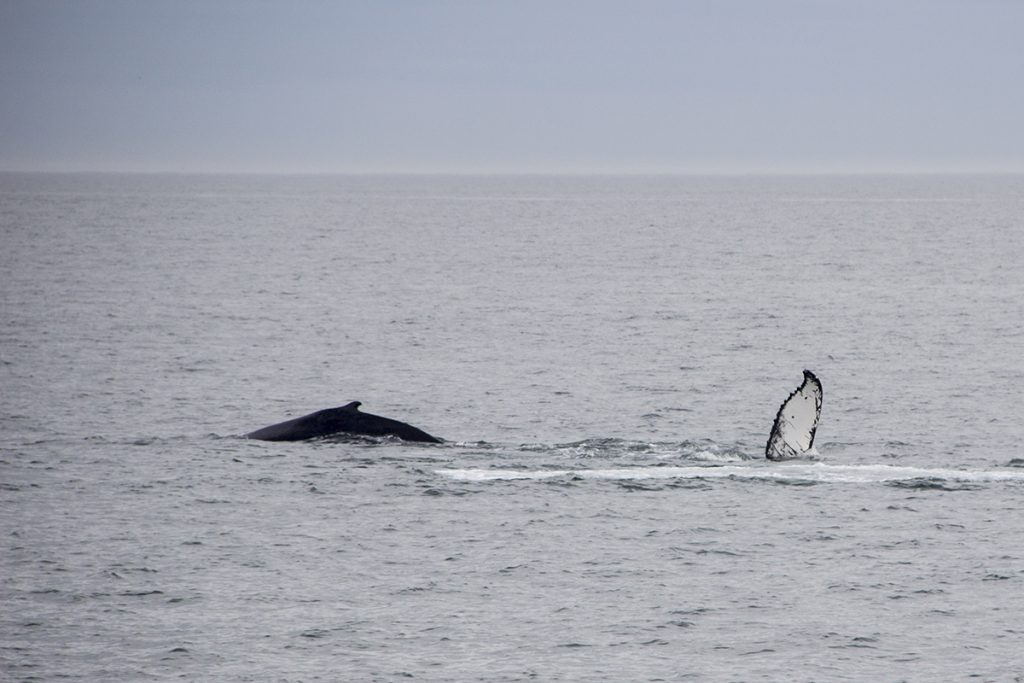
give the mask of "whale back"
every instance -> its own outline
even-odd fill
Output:
[[[378,437],[395,436],[404,440],[433,443],[439,443],[443,441],[411,425],[396,420],[358,411],[362,402],[354,401],[339,407],[326,409],[260,429],[245,435],[249,438],[272,441],[296,441],[343,434]]]
[[[804,370],[804,379],[801,385],[789,395],[779,408],[766,447],[766,457],[770,460],[778,460],[800,456],[812,448],[822,405],[823,393],[821,383],[812,371]]]

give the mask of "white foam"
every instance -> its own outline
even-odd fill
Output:
[[[715,463],[733,463],[744,459],[735,453],[710,450],[705,449],[696,451],[688,456],[689,459],[702,462]],[[678,453],[670,453],[663,456],[663,459],[678,458]]]
[[[889,465],[837,465],[822,463],[795,463],[766,466],[752,466],[730,465],[714,467],[644,467],[601,469],[531,470],[478,469],[439,469],[437,473],[455,480],[462,481],[541,480],[571,477],[599,480],[700,479],[717,479],[728,478],[750,480],[768,480],[802,482],[858,483],[928,480],[964,482],[1024,482],[1024,470],[961,470],[942,468],[925,468]]]

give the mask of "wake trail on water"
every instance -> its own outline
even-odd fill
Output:
[[[509,453],[513,452],[579,460],[602,460],[628,458],[652,458],[660,461],[677,460],[723,464],[762,459],[761,455],[749,455],[742,446],[718,444],[710,440],[700,440],[677,442],[658,442],[636,441],[613,438],[595,438],[573,442],[554,444],[537,443],[516,445],[482,442],[456,442],[449,445],[486,452]]]
[[[945,482],[960,484],[980,484],[1006,482],[1024,483],[1024,470],[964,470],[887,465],[837,465],[818,462],[764,466],[725,465],[719,466],[648,466],[609,468],[545,469],[541,470],[514,469],[461,469],[453,468],[437,469],[436,473],[456,481],[475,482],[523,480],[575,479],[624,481],[684,479],[723,479],[796,483],[847,483],[920,484],[920,488],[928,488],[930,483],[940,485]]]

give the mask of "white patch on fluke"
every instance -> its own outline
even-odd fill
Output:
[[[766,456],[770,461],[798,457],[811,451],[822,405],[822,385],[816,376],[809,370],[804,370],[804,381],[783,403],[778,412],[766,446]]]

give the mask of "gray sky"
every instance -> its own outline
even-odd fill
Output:
[[[0,169],[295,172],[682,172],[954,170],[1024,171],[1024,2],[1011,0],[704,0],[599,2],[582,0],[261,2],[257,0],[0,0]]]

